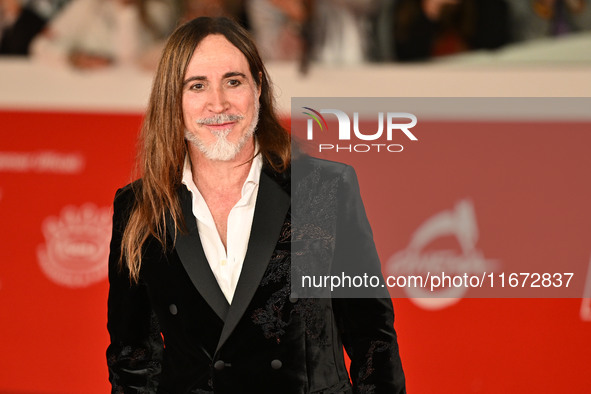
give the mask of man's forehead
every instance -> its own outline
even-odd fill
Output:
[[[219,34],[210,34],[201,40],[197,46],[189,63],[189,67],[193,66],[194,68],[211,67],[223,68],[224,67],[239,67],[248,69],[249,65],[245,55],[223,35]],[[236,70],[240,72],[245,70]]]

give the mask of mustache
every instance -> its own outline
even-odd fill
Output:
[[[244,115],[230,114],[219,114],[211,117],[205,118],[195,120],[196,123],[202,125],[214,125],[237,121],[244,119]]]

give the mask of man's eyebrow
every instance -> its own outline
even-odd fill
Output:
[[[183,85],[185,85],[193,81],[203,81],[207,80],[207,77],[203,76],[193,76],[187,79],[183,82]]]
[[[184,81],[182,85],[185,85],[193,81],[206,81],[208,77],[202,76],[192,76]],[[235,71],[231,71],[233,72],[228,72],[223,75],[223,78],[228,78],[235,77],[239,76],[240,77],[246,78],[246,75],[243,73]]]
[[[240,72],[235,71],[233,72],[229,72],[225,73],[223,77],[226,78],[239,76],[245,78],[246,78],[246,76],[245,74]]]

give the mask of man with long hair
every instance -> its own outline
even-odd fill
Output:
[[[393,323],[394,315],[390,298],[343,299],[319,298],[299,298],[292,288],[291,277],[292,216],[290,195],[292,191],[290,138],[275,114],[271,84],[256,47],[244,29],[226,18],[198,18],[179,27],[170,37],[158,67],[142,131],[138,165],[142,178],[119,190],[115,198],[109,272],[108,326],[111,342],[106,353],[113,393],[403,393],[405,385]],[[352,168],[300,156],[304,169],[315,176],[306,182],[305,190],[312,193],[327,181],[335,198],[322,204],[332,213],[320,224],[337,230],[328,245],[333,257],[352,254],[379,265]],[[304,251],[319,249],[317,241],[299,239]],[[351,360],[350,377],[345,366],[343,344]],[[319,217],[312,208],[310,214]]]

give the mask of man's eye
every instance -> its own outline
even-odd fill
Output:
[[[238,86],[242,83],[238,80],[236,79],[230,79],[232,80],[228,80],[228,85],[233,86]]]
[[[200,83],[195,83],[197,84],[193,84],[191,87],[192,90],[203,90],[204,86],[204,84]]]

